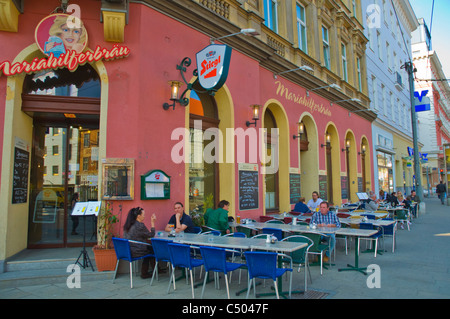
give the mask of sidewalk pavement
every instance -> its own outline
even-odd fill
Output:
[[[380,272],[379,282],[374,278],[375,273],[370,272],[367,276],[355,271],[338,272],[338,269],[354,263],[354,239],[351,243],[349,252],[346,257],[344,244],[338,241],[335,264],[329,269],[324,269],[322,276],[319,267],[311,267],[312,283],[308,281],[308,293],[292,296],[299,299],[446,299],[450,298],[450,207],[441,205],[438,198],[425,198],[426,209],[417,219],[413,219],[410,231],[398,228],[395,253],[392,253],[392,240],[386,239],[386,251],[374,258],[373,253],[360,253],[359,262],[360,266],[378,265]],[[62,273],[61,276],[52,278],[45,276],[30,284],[26,281],[12,280],[8,272],[0,274],[0,299],[185,299],[186,303],[191,297],[191,287],[184,279],[177,281],[175,291],[171,287],[171,293],[167,293],[169,279],[167,274],[161,274],[159,280],[150,285],[150,279],[142,279],[138,276],[133,277],[134,288],[130,289],[130,281],[128,273],[119,274],[113,285],[112,280],[112,273],[108,272],[99,277],[92,276],[92,269],[81,269],[80,288],[68,288],[67,280],[71,273]],[[220,289],[215,289],[213,283],[206,284],[205,299],[227,299],[225,283],[221,277]],[[236,297],[236,292],[246,287],[247,279],[246,271],[243,269],[241,284],[238,283],[238,273],[233,274],[230,293],[232,299],[245,299],[245,293]],[[303,268],[300,273],[294,272],[293,289],[301,289],[305,286]],[[257,293],[270,292],[272,285],[268,279],[265,285],[257,285]],[[200,298],[202,285],[195,289],[195,297]],[[197,271],[196,282],[202,284],[204,278],[200,279]],[[283,287],[288,288],[288,281],[284,280]],[[368,288],[378,283],[380,288]],[[258,298],[262,301],[267,298]]]

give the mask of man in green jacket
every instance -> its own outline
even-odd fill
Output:
[[[220,201],[216,210],[208,209],[204,215],[205,225],[214,229],[219,230],[224,234],[230,234],[230,229],[228,225],[228,212],[230,204],[227,200]]]

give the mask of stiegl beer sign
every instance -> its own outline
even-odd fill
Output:
[[[221,88],[227,79],[232,49],[226,45],[220,45],[214,44],[208,46],[196,54],[198,78],[200,85],[207,90],[212,91],[216,91]]]
[[[70,71],[74,71],[80,65],[90,62],[96,62],[102,60],[110,60],[125,57],[129,55],[130,49],[124,46],[114,45],[112,49],[108,49],[98,46],[92,51],[87,51],[83,52],[87,44],[88,34],[83,24],[80,19],[74,24],[73,17],[66,14],[53,14],[41,20],[35,30],[35,41],[39,48],[47,57],[43,58],[35,58],[30,61],[15,62],[5,61],[0,63],[0,72],[8,76],[15,75],[23,72],[28,73],[34,73],[46,69],[68,68]]]

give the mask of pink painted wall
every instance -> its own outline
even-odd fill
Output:
[[[176,67],[184,57],[191,57],[192,63],[186,74],[188,82],[195,67],[195,54],[209,44],[209,37],[186,26],[143,5],[131,3],[129,13],[129,23],[125,28],[125,41],[122,45],[129,47],[131,52],[128,57],[112,61],[104,61],[108,76],[108,108],[106,157],[111,158],[135,158],[135,200],[114,202],[114,211],[119,212],[121,206],[120,227],[125,221],[127,212],[133,207],[138,206],[144,207],[146,211],[146,224],[150,225],[150,217],[154,212],[157,217],[156,229],[164,228],[173,212],[173,204],[177,201],[185,201],[185,163],[175,164],[170,157],[171,148],[179,141],[171,141],[172,130],[185,126],[185,109],[177,104],[175,110],[163,111],[162,104],[169,101],[169,80],[181,80],[180,74]],[[290,167],[298,167],[298,144],[292,138],[297,128],[296,124],[302,113],[308,110],[293,102],[276,95],[277,87],[272,73],[260,67],[258,62],[253,60],[237,51],[233,51],[227,84],[234,104],[235,128],[239,127],[246,128],[245,122],[251,119],[250,104],[264,104],[270,99],[276,99],[281,102],[289,119],[290,150]],[[0,61],[13,60],[18,53],[34,42],[34,30],[41,19],[50,14],[56,5],[41,1],[25,1],[25,14],[20,16],[19,33],[0,32],[0,43],[9,43],[0,50]],[[342,145],[346,130],[350,127],[353,131],[358,145],[362,134],[371,142],[371,124],[355,115],[349,118],[348,112],[337,105],[330,107],[332,118],[316,113],[312,114],[318,126],[319,137],[324,132],[327,124],[331,119],[337,126]],[[154,169],[161,169],[171,176],[171,200],[140,200],[140,176]],[[100,21],[100,1],[80,0],[76,2],[81,8],[81,18],[89,34],[88,46],[92,48],[98,45],[110,49],[113,44],[103,41],[103,25]],[[278,79],[292,92],[305,96],[305,90],[280,77]],[[3,143],[4,114],[5,100],[0,98],[0,143]],[[246,217],[257,218],[261,214],[263,205],[262,194],[260,194],[260,209],[247,212]],[[6,76],[0,76],[0,95],[6,96]],[[325,169],[324,153],[320,151],[319,160],[319,169]],[[325,105],[330,102],[315,95],[316,103]],[[238,189],[233,211],[238,211]],[[238,164],[234,169],[238,177]],[[262,175],[260,181],[260,192],[262,189]],[[262,127],[259,120],[256,128]],[[341,162],[345,163],[342,152]],[[344,165],[340,171],[346,170]]]

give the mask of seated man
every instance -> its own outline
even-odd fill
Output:
[[[314,211],[318,211],[319,206],[322,201],[323,200],[319,198],[319,193],[316,191],[315,190],[312,194],[312,199],[308,201],[307,205],[311,211],[316,212]]]
[[[299,200],[299,202],[295,204],[293,211],[295,212],[299,212],[303,214],[304,213],[309,213],[311,212],[309,208],[305,203],[305,198],[303,197],[302,196]]]
[[[369,199],[365,205],[365,209],[369,211],[374,211],[378,210],[378,206],[379,206],[377,198],[375,193],[370,193],[370,195]]]
[[[228,225],[228,214],[230,203],[225,200],[220,201],[216,210],[208,209],[204,215],[205,225],[214,229],[219,230],[224,234],[230,234],[230,229]]]
[[[340,228],[341,226],[339,219],[335,213],[329,210],[329,203],[323,200],[320,204],[320,211],[313,214],[311,219],[310,224],[314,224],[319,227],[336,227]],[[336,243],[335,235],[334,233],[329,235],[330,244],[330,250],[326,251],[326,255],[324,257],[323,262],[327,262],[334,248]]]
[[[195,232],[194,227],[193,221],[189,215],[185,214],[183,206],[184,205],[180,202],[176,202],[174,206],[174,209],[175,213],[170,219],[165,229],[166,232],[170,232],[173,226],[173,229],[174,227],[176,233],[183,231],[187,233],[191,233]]]

